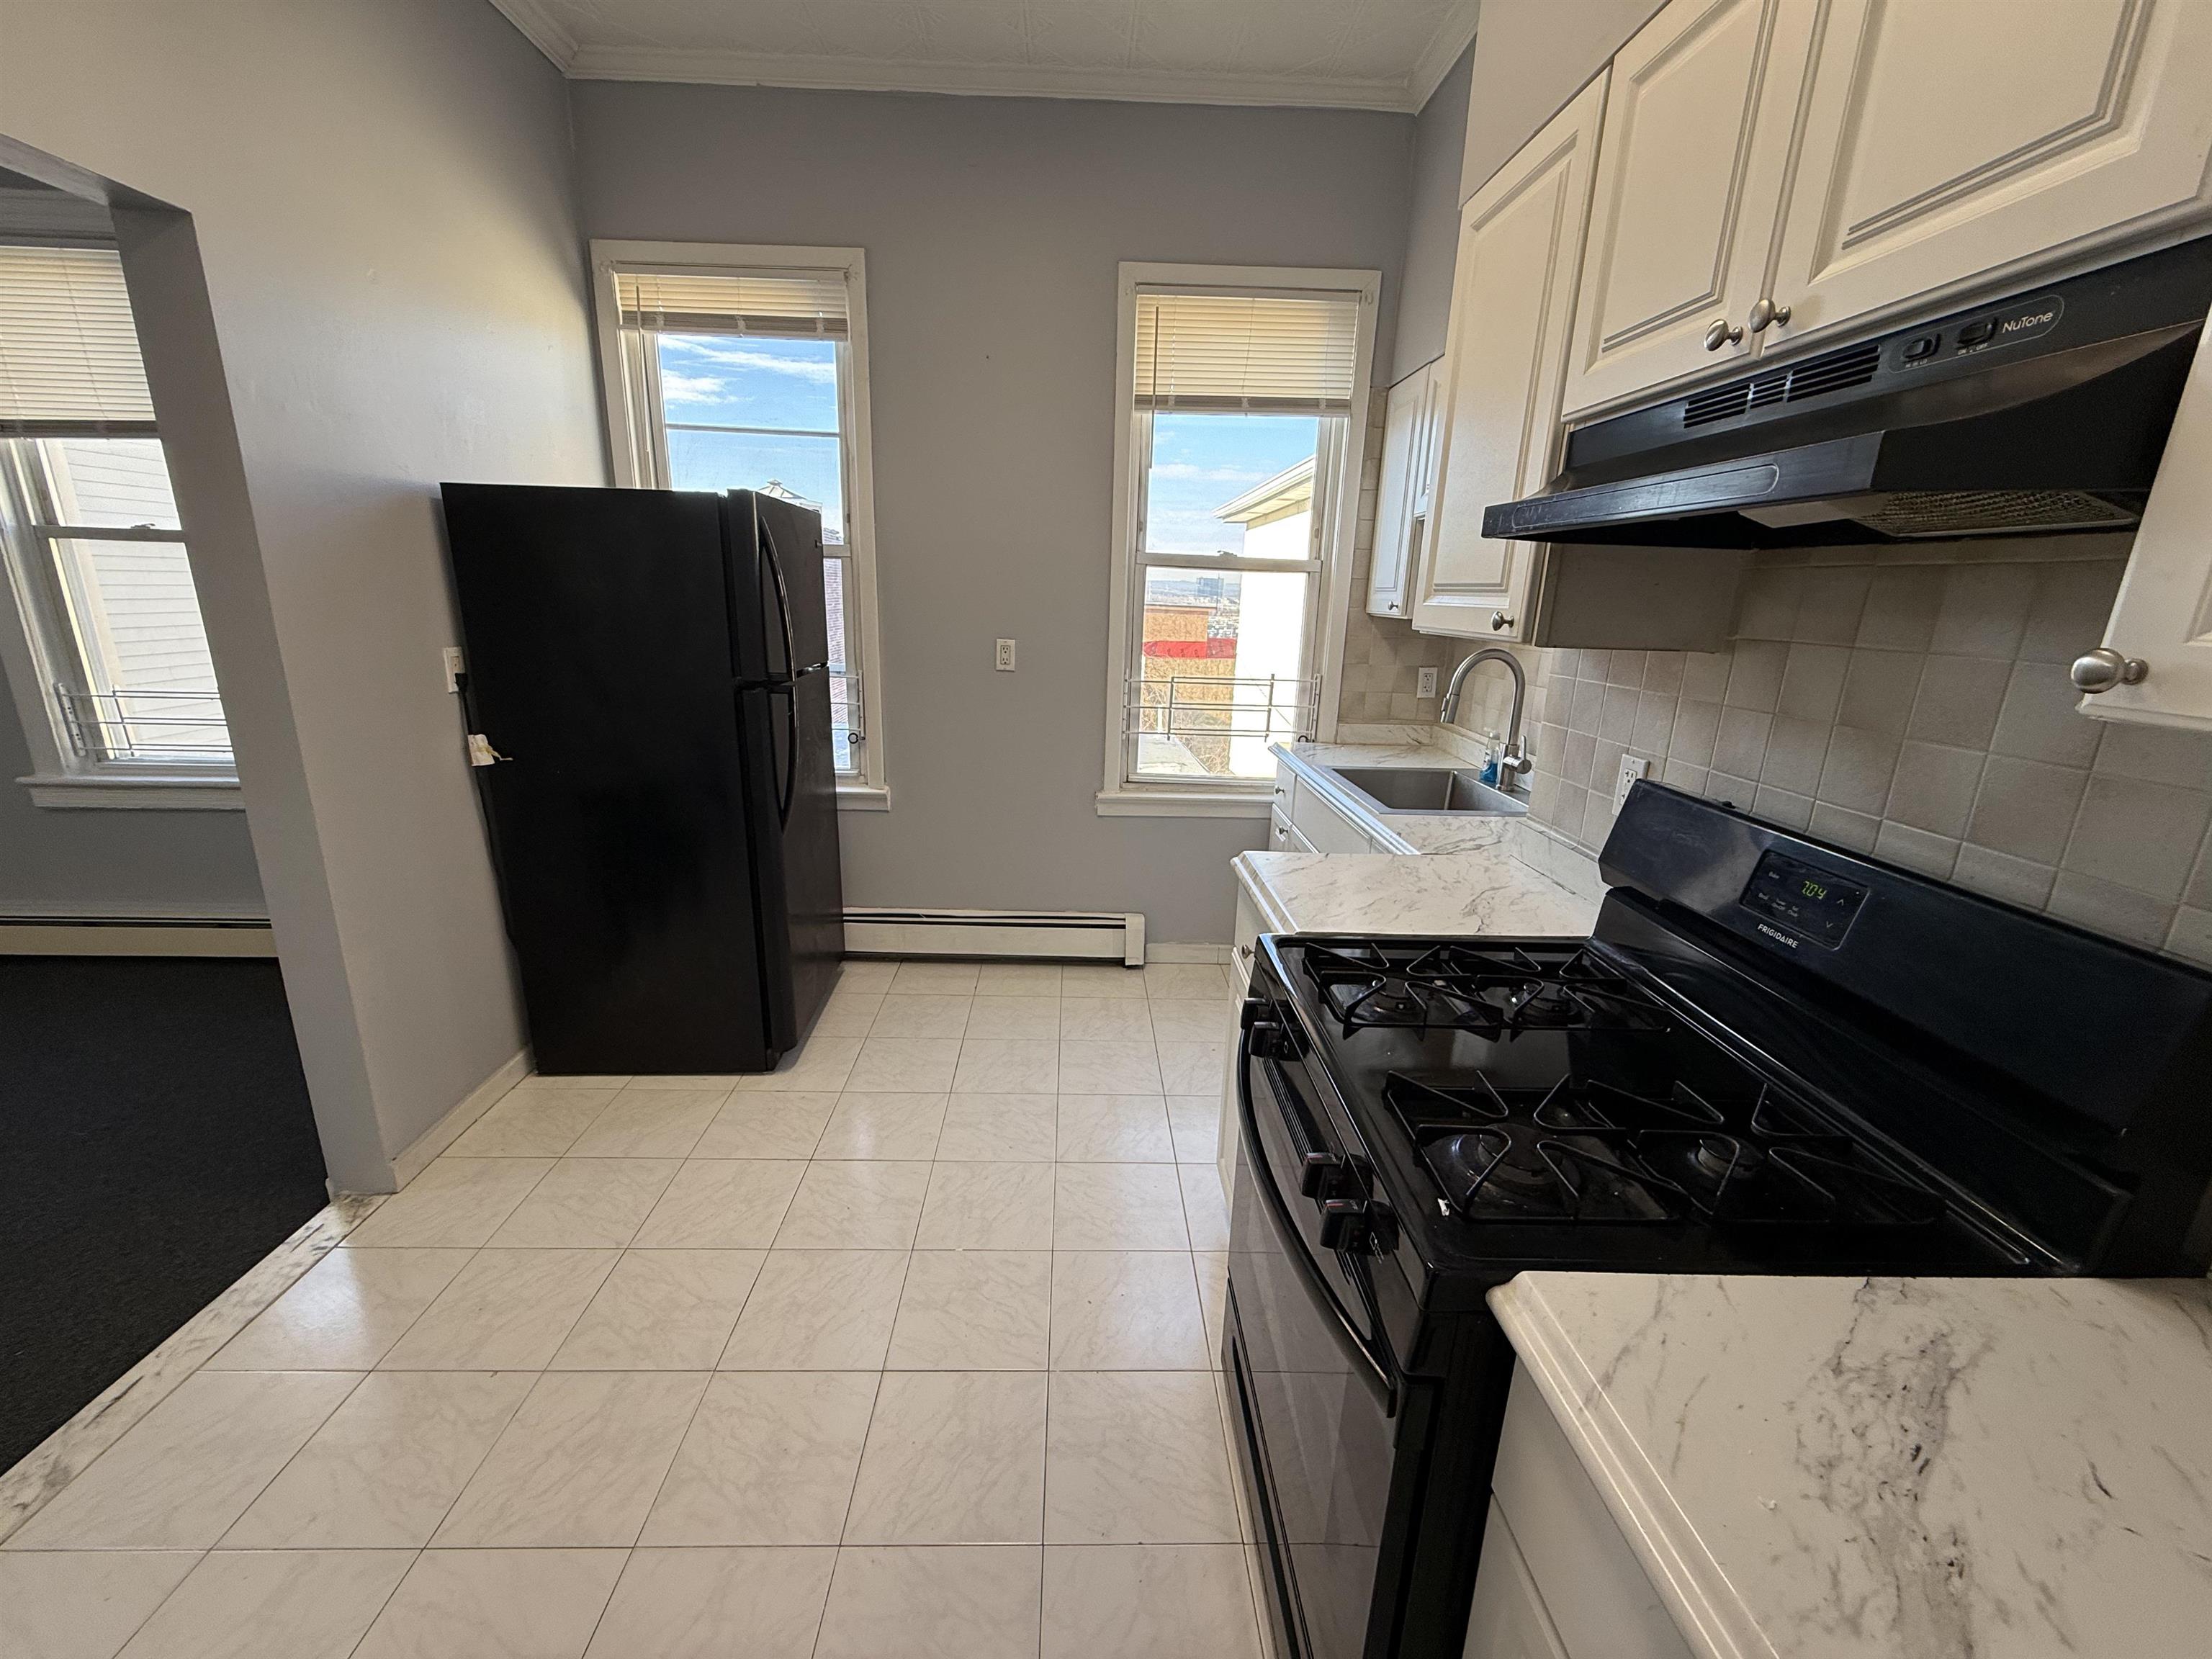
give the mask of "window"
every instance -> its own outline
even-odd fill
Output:
[[[818,510],[823,525],[834,742],[843,798],[851,805],[880,804],[884,777],[878,687],[868,671],[877,658],[872,523],[866,439],[866,338],[861,254],[858,250],[598,243],[593,247],[608,374],[607,400],[619,479],[624,485],[718,491],[744,488],[779,495]]]
[[[1249,811],[1275,773],[1272,744],[1315,733],[1321,686],[1340,648],[1348,550],[1358,492],[1358,451],[1377,280],[1372,273],[1123,265],[1114,640],[1104,811]]]
[[[0,246],[0,529],[4,529],[8,588],[20,627],[1,630],[10,684],[32,743],[34,798],[83,805],[88,793],[124,786],[234,784],[231,744],[161,443],[156,431],[118,256],[106,247]],[[115,804],[148,805],[142,793],[109,795]],[[190,802],[236,805],[234,789],[216,802]]]

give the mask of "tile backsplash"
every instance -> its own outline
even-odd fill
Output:
[[[1366,610],[1377,509],[1387,390],[1376,390],[1370,398],[1370,420],[1366,431],[1343,665],[1339,686],[1338,719],[1345,724],[1432,723],[1437,720],[1440,698],[1418,696],[1419,674],[1422,667],[1437,667],[1440,683],[1455,663],[1474,646],[1468,641],[1415,633],[1407,621],[1370,615]]]
[[[1624,754],[1645,757],[1654,776],[1784,825],[2114,936],[2212,964],[2212,735],[2094,720],[2080,714],[2066,672],[2073,657],[2098,643],[2124,566],[2130,538],[2109,535],[1763,554],[1745,581],[1729,649],[1716,653],[1552,649],[1534,653],[1533,814],[1544,824],[1594,850],[1611,829],[1613,787]]]

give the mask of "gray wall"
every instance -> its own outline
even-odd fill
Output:
[[[548,64],[482,0],[384,0],[377,5],[9,0],[0,17],[0,132],[182,209],[119,232],[140,314],[174,300],[148,337],[149,374],[169,431],[215,658],[235,732],[254,842],[332,1176],[355,1190],[390,1185],[390,1158],[517,1051],[522,1040],[512,973],[439,648],[454,636],[434,496],[443,477],[599,483],[605,477],[570,172],[565,87]],[[220,341],[220,362],[194,337],[195,310]]]
[[[1480,21],[1471,80],[1460,200],[1470,196],[1575,94],[1662,5],[1664,0],[1485,0]]]
[[[592,237],[861,246],[867,258],[876,507],[892,811],[843,817],[847,894],[854,902],[1143,910],[1158,940],[1226,940],[1233,911],[1229,858],[1265,839],[1258,820],[1099,818],[1095,810],[1104,736],[1117,261],[1133,259],[1379,268],[1385,274],[1376,362],[1388,364],[1405,237],[1412,119],[1382,114],[586,82],[572,87],[584,225]],[[992,672],[994,637],[1020,640],[1019,672]]]
[[[1408,230],[1395,352],[1387,380],[1392,384],[1442,355],[1444,349],[1455,255],[1465,139],[1469,111],[1471,65],[1481,41],[1479,35],[1441,81],[1416,118],[1413,150]]]
[[[32,770],[32,759],[15,706],[0,682],[0,917],[36,915],[259,916],[265,914],[245,817],[241,812],[52,810],[33,806],[27,792],[12,782]]]

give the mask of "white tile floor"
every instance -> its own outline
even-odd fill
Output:
[[[853,963],[805,1051],[770,1078],[532,1079],[500,1103],[0,1547],[0,1655],[16,1659],[455,1656],[1031,1659],[1251,1659],[1258,1647],[1213,1363],[1227,1230],[1212,1162],[1229,1005],[1222,969]]]

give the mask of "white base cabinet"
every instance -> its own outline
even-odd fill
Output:
[[[1493,1497],[1491,1502],[1464,1652],[1465,1659],[1571,1659],[1510,1527]]]
[[[1527,1370],[1516,1365],[1493,1477],[1493,1495],[1465,1652],[1466,1659],[1693,1659],[1689,1648]]]

